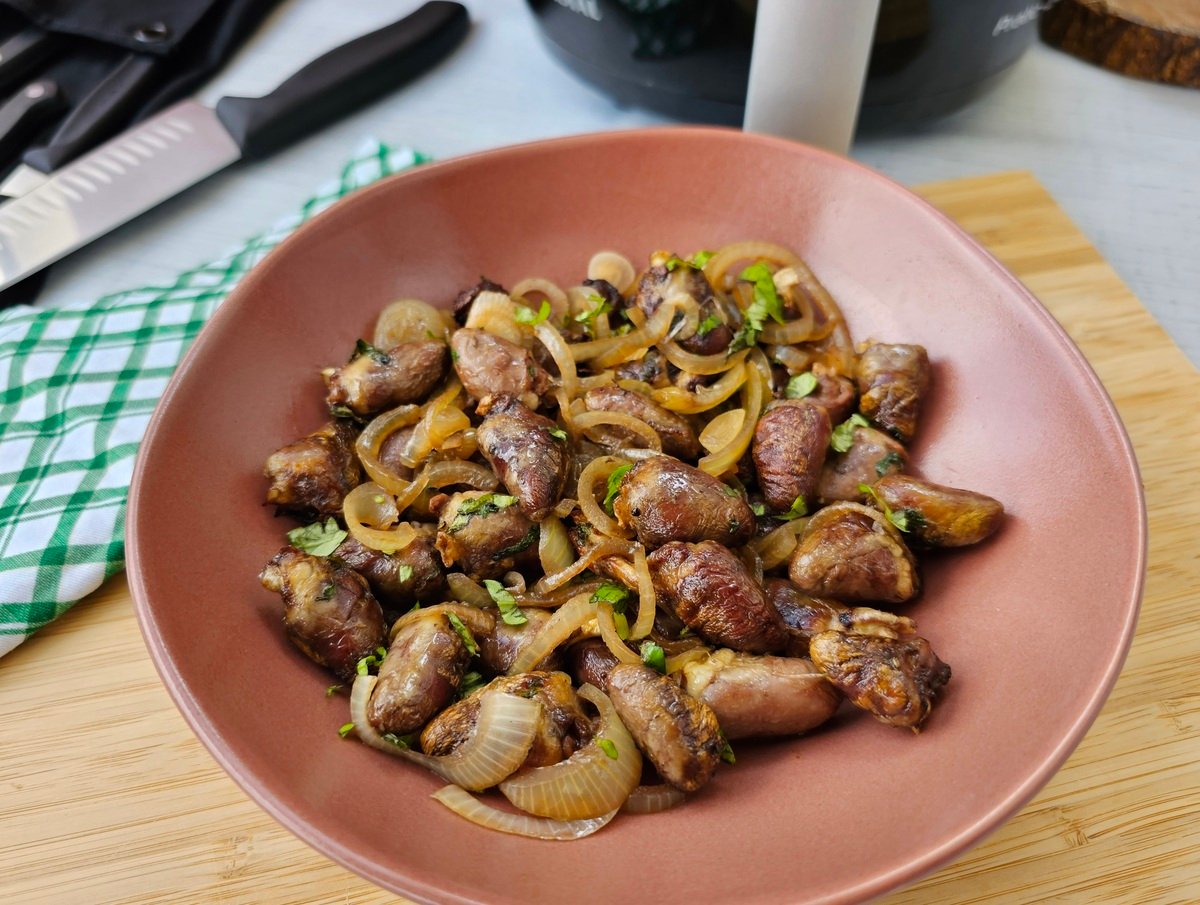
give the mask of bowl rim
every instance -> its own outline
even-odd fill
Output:
[[[384,888],[424,902],[476,901],[409,875],[399,876],[313,826],[278,801],[242,763],[230,745],[209,720],[199,700],[192,696],[167,651],[141,571],[142,484],[152,459],[147,453],[158,441],[164,415],[209,338],[256,294],[257,288],[317,224],[353,215],[358,206],[400,181],[436,180],[461,169],[487,165],[490,161],[590,145],[669,141],[689,142],[733,141],[820,159],[826,165],[847,169],[903,198],[935,226],[945,240],[985,264],[990,273],[1039,320],[1080,375],[1112,427],[1125,476],[1131,483],[1137,499],[1136,553],[1132,600],[1101,678],[1083,708],[1052,750],[1011,793],[951,837],[894,869],[876,873],[817,902],[856,903],[910,884],[948,863],[998,829],[1044,787],[1074,751],[1098,715],[1119,676],[1131,645],[1144,596],[1148,545],[1148,526],[1144,491],[1133,444],[1112,400],[1089,361],[1043,303],[980,242],[929,202],[901,184],[862,163],[810,145],[778,137],[713,126],[666,126],[586,133],[525,142],[429,162],[386,177],[345,196],[298,227],[246,274],[205,324],[176,369],[150,419],[137,456],[129,494],[126,527],[126,569],[137,620],[152,660],[177,709],[213,758],[250,799],[315,851]],[[776,901],[752,892],[744,901]]]

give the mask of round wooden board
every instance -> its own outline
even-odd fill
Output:
[[[1127,75],[1192,87],[1200,87],[1200,0],[1059,0],[1042,13],[1039,30],[1043,40],[1083,59]]]

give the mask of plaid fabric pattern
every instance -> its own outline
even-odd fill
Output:
[[[171,285],[122,291],[92,302],[53,309],[21,307],[0,311],[0,451],[0,656],[61,614],[123,567],[125,506],[136,451],[153,410],[181,358],[211,313],[244,275],[297,226],[352,191],[392,173],[427,161],[421,154],[372,142],[345,165],[339,177],[326,185],[295,214],[218,261],[185,272]]]

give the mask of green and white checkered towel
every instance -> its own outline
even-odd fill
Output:
[[[0,656],[57,617],[123,567],[125,507],[136,452],[152,412],[174,370],[207,318],[247,271],[299,225],[353,190],[428,159],[410,149],[394,150],[372,141],[348,162],[338,178],[322,188],[301,210],[223,259],[183,273],[172,285],[129,290],[84,303],[53,309],[21,307],[0,311],[0,522]]]

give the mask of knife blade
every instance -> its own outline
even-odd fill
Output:
[[[263,158],[411,80],[445,57],[465,36],[470,24],[466,10],[460,3],[432,0],[404,19],[338,47],[302,68],[270,93],[260,98],[224,97],[212,108],[191,100],[180,102],[54,172],[28,193],[0,206],[0,290],[13,284],[235,162]]]

